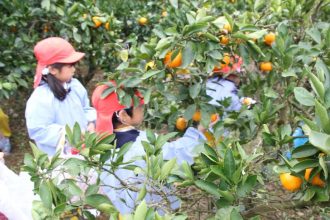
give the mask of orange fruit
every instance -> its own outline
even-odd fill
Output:
[[[221,35],[220,38],[220,43],[224,45],[227,45],[229,42],[229,38],[223,35]]]
[[[222,68],[230,64],[230,59],[231,59],[229,55],[227,54],[225,54],[222,60],[221,67]]]
[[[143,26],[147,24],[148,20],[148,19],[144,17],[140,17],[138,20],[139,25]]]
[[[244,98],[242,102],[243,105],[247,105],[247,106],[251,105],[251,100],[248,98]]]
[[[50,30],[49,29],[48,25],[45,25],[43,29],[43,32],[46,33]]]
[[[261,62],[260,65],[260,70],[264,72],[267,72],[272,70],[272,63],[270,62]]]
[[[162,15],[161,13],[162,17],[166,17],[168,15],[167,11],[162,11]]]
[[[94,27],[97,28],[101,26],[102,24],[102,20],[101,22],[100,17],[96,16],[94,16],[93,15],[92,20],[94,24]]]
[[[313,178],[311,182],[312,185],[317,186],[323,187],[325,186],[325,182],[320,178],[320,173],[317,173]],[[305,180],[308,181],[309,181],[310,174],[312,170],[312,168],[308,168],[307,170],[306,168],[305,175]]]
[[[269,33],[265,35],[264,38],[264,43],[270,46],[271,46],[273,42],[274,42],[276,37],[274,33]]]
[[[185,118],[181,117],[179,117],[176,121],[176,128],[180,131],[184,131],[186,129],[187,125],[187,120]]]
[[[193,114],[192,119],[193,121],[198,122],[201,120],[201,112],[199,111],[197,111]]]
[[[301,178],[294,176],[289,173],[283,173],[281,174],[280,175],[280,180],[284,188],[289,191],[293,191],[292,192],[297,190],[300,189],[301,186],[303,181],[302,180]]]
[[[175,68],[181,66],[182,62],[182,57],[181,50],[173,60],[171,60],[171,56],[173,52],[168,52],[165,57],[164,59],[164,63],[167,67],[171,68]]]
[[[211,122],[215,122],[218,118],[218,114],[214,113],[216,114],[212,114],[210,118]]]
[[[229,33],[231,33],[232,29],[231,25],[229,23],[225,23],[227,24],[224,24],[223,29],[225,30]]]
[[[106,22],[104,26],[106,30],[110,30],[110,23],[108,22]]]
[[[206,136],[207,141],[211,143],[211,144],[215,142],[215,139],[212,133],[208,131],[205,131],[204,134],[205,138]]]
[[[87,14],[85,12],[82,17],[84,18],[82,19],[86,19],[87,18]]]

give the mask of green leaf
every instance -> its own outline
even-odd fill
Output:
[[[196,54],[196,50],[195,45],[193,42],[188,42],[186,46],[184,48],[182,52],[182,63],[181,68],[186,68],[192,63],[195,58]]]
[[[258,30],[258,31],[247,34],[246,35],[248,38],[253,39],[255,38],[258,39],[265,35],[267,32],[267,30],[265,29],[261,29],[263,30]]]
[[[294,90],[294,94],[297,101],[301,104],[307,106],[314,106],[314,96],[304,88],[302,87],[295,87]]]
[[[183,161],[183,163],[181,165],[182,168],[186,177],[190,180],[194,180],[194,174],[192,170],[190,165],[189,165],[187,161]]]
[[[157,138],[155,145],[156,149],[160,149],[168,140],[176,136],[177,134],[177,132],[173,132],[169,133],[165,135],[159,135]]]
[[[219,165],[211,165],[210,167],[212,172],[219,176],[221,180],[222,179],[225,180],[227,183],[231,183],[227,176],[225,175],[221,166]]]
[[[178,0],[170,0],[170,4],[176,9],[178,9]]]
[[[49,209],[53,208],[52,207],[52,194],[48,185],[47,182],[43,181],[42,182],[39,187],[39,194],[42,201],[46,208],[47,207]]]
[[[144,96],[144,103],[147,104],[150,102],[151,92],[152,94],[152,88],[150,88],[144,93],[143,98]]]
[[[35,169],[36,169],[36,164],[33,157],[30,153],[25,153],[24,158],[24,165],[30,168]]]
[[[151,78],[152,76],[159,75],[164,71],[162,70],[150,70],[146,72],[141,78],[143,80],[145,80]],[[142,82],[140,81],[138,81],[138,84]]]
[[[186,25],[183,29],[183,35],[186,36],[190,35],[194,33],[201,32],[205,31],[208,27],[208,24],[205,22],[197,22],[199,23],[195,23],[190,25]]]
[[[317,28],[311,28],[313,29],[309,29],[305,32],[317,43],[320,44],[321,42],[321,34],[318,30]]]
[[[147,212],[147,206],[144,200],[137,206],[139,207],[137,207],[134,215],[134,219],[132,220],[140,220],[145,219]]]
[[[235,196],[234,198],[233,194],[228,191],[223,191],[219,190],[220,195],[229,202],[231,203],[235,200]]]
[[[220,192],[218,191],[218,187],[214,184],[210,182],[208,182],[204,180],[196,180],[195,183],[196,186],[205,191],[220,198],[221,196]]]
[[[117,159],[120,159],[118,158],[123,157],[130,148],[131,147],[133,142],[129,142],[127,143],[126,143],[122,146],[117,154]]]
[[[313,198],[315,194],[315,190],[308,188],[305,192],[303,198],[302,196],[303,201],[309,201]]]
[[[50,0],[42,0],[41,4],[41,8],[46,9],[46,11],[49,11],[50,9]]]
[[[63,181],[63,185],[64,184],[66,185],[65,190],[68,193],[73,196],[81,196],[83,192],[82,191],[76,184],[74,180],[67,179]]]
[[[46,154],[39,149],[34,143],[30,142],[29,142],[32,149],[33,155],[36,161],[38,161],[39,158],[43,155],[48,155]]]
[[[265,57],[265,55],[262,51],[259,46],[258,46],[252,41],[247,41],[247,45],[253,50],[259,54],[263,57]]]
[[[93,185],[89,185],[86,190],[85,192],[85,196],[89,196],[93,194],[97,194],[97,193],[99,190],[99,186],[96,184],[91,184]]]
[[[237,195],[240,197],[243,197],[250,193],[255,186],[257,182],[257,175],[249,175],[245,181],[246,182],[241,182],[238,187],[237,191]]]
[[[199,83],[197,83],[189,87],[189,93],[191,98],[194,99],[198,96],[201,90],[203,84]]]
[[[93,194],[91,195],[90,195],[85,198],[85,202],[86,204],[91,206],[97,209],[106,213],[110,214],[114,212],[116,212],[115,208],[113,207],[111,202],[109,198],[107,196],[99,194]]]
[[[77,43],[81,43],[82,41],[82,36],[77,32],[73,31],[73,35],[74,39]]]
[[[323,133],[322,133],[315,131],[312,130],[309,136],[309,139],[310,143],[316,147],[320,150],[328,155],[330,155],[330,135]]]
[[[237,208],[234,208],[231,213],[230,218],[230,220],[244,220],[242,216],[240,214],[236,209]]]
[[[77,146],[79,142],[80,144],[81,140],[81,134],[82,136],[80,125],[76,122],[73,127],[73,140],[72,140],[73,142],[69,144],[72,144],[72,146]]]
[[[173,37],[166,37],[168,38],[164,38],[160,40],[157,44],[156,48],[155,48],[158,52],[158,50],[162,50],[169,47],[173,41]]]
[[[322,82],[318,79],[318,77],[311,73],[309,73],[310,82],[312,86],[314,91],[315,91],[322,101],[324,100],[325,90],[325,89]]]
[[[168,161],[162,166],[161,171],[160,179],[163,180],[167,178],[167,177],[170,173],[174,167],[176,163],[176,158],[175,158],[173,159],[172,159]]]
[[[146,188],[146,184],[145,186],[144,184],[140,191],[136,200],[136,201],[140,201],[143,200],[147,192]]]
[[[315,147],[312,145],[307,144],[307,145],[300,146],[296,148],[292,151],[292,158],[301,158],[308,157],[314,155],[318,152],[319,152],[319,149]]]
[[[315,113],[317,117],[319,117],[322,128],[325,132],[329,134],[330,132],[330,122],[329,118],[328,113],[325,107],[316,100],[315,101]]]
[[[194,104],[190,105],[187,107],[185,112],[184,113],[184,118],[188,120],[190,120],[195,112],[196,110],[196,106],[197,105]]]
[[[319,159],[319,163],[323,170],[326,181],[328,178],[328,168],[325,160],[323,156],[320,156]]]
[[[289,70],[285,70],[285,71],[281,73],[282,77],[293,77],[297,78],[297,76],[294,70],[292,69],[287,69]]]
[[[291,170],[297,173],[298,173],[307,169],[307,168],[311,168],[316,167],[319,165],[318,160],[312,159],[307,159],[305,160],[304,160],[294,165]]]
[[[224,172],[226,176],[230,179],[232,178],[232,176],[234,173],[236,169],[235,160],[231,149],[227,149],[226,154],[225,152],[224,163]]]
[[[154,132],[150,129],[147,129],[146,132],[147,137],[148,141],[152,144],[154,144],[156,140],[156,136]]]

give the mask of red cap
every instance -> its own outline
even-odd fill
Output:
[[[111,93],[106,97],[102,99],[101,97],[103,92],[104,91],[108,88],[110,87],[106,85],[99,85],[94,91],[92,97],[92,101],[93,105],[97,112],[96,128],[96,132],[100,133],[109,132],[111,135],[113,132],[113,127],[112,120],[113,114],[117,111],[127,108],[128,107],[121,104],[120,103],[117,94],[115,91]],[[142,96],[140,92],[136,91],[135,95],[140,98],[140,105],[144,104],[144,101]],[[134,104],[132,99],[132,101],[131,106],[135,105]]]
[[[241,71],[241,66],[243,63],[243,61],[241,57],[235,54],[230,58],[231,66],[227,65],[226,65],[221,68],[215,67],[213,71],[214,73],[225,74],[231,74],[240,73]]]
[[[80,60],[85,54],[80,52],[76,52],[72,45],[67,41],[61,38],[57,37],[50,37],[38,42],[34,48],[34,53],[38,62],[34,79],[34,89],[38,86],[41,80],[42,76],[42,70],[49,65],[56,63],[74,63]]]

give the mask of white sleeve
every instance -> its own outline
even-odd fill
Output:
[[[164,160],[169,160],[175,158],[176,158],[178,164],[180,164],[184,161],[187,161],[190,165],[194,163],[194,157],[198,156],[197,155],[195,150],[194,152],[194,148],[200,144],[205,140],[205,136],[200,132],[196,129],[191,127],[186,130],[186,131],[183,137],[180,138],[174,141],[165,143],[163,146],[163,156]]]

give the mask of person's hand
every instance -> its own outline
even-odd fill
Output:
[[[95,131],[95,123],[93,122],[89,122],[87,126],[87,131],[91,132],[92,133],[96,132]]]

